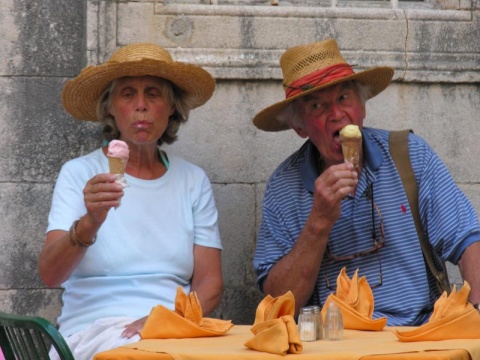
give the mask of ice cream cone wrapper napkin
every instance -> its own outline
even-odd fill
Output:
[[[343,268],[340,273],[337,279],[337,289],[335,294],[330,294],[327,299],[322,309],[322,315],[324,318],[330,302],[337,304],[341,312],[345,329],[379,331],[385,327],[387,319],[384,317],[377,319],[373,319],[374,301],[373,294],[365,276],[358,278],[358,268],[351,280],[346,273],[346,268]]]
[[[298,329],[294,319],[295,307],[295,301],[293,293],[289,292],[279,297],[275,298],[268,295],[263,299],[257,307],[255,321],[251,330],[254,335],[254,337],[245,343],[245,346],[254,350],[264,352],[281,355],[302,353],[303,346],[298,333]]]
[[[439,298],[434,305],[434,310],[428,322],[419,327],[409,331],[404,331],[394,330],[395,334],[401,342],[432,341],[451,339],[480,339],[480,313],[468,302],[468,298],[471,288],[466,280],[461,289],[457,292],[455,285],[449,296],[445,291]]]
[[[179,285],[177,292],[175,302],[175,312],[161,305],[154,307],[148,317],[140,335],[144,339],[190,338],[217,336],[226,334],[233,326],[231,321],[203,317],[201,305],[195,292],[191,292],[187,296]]]

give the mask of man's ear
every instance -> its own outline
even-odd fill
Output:
[[[290,126],[301,138],[306,138],[308,137],[306,133],[303,130],[298,124],[294,124],[293,122],[289,122]]]

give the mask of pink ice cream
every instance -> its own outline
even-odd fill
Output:
[[[116,174],[116,182],[122,184],[125,188],[127,185],[125,177],[125,170],[128,160],[129,154],[129,150],[128,146],[124,141],[118,140],[112,140],[108,146],[108,150],[107,155],[109,163],[110,173]]]
[[[108,147],[108,151],[107,156],[109,157],[113,157],[122,159],[125,163],[128,161],[129,154],[129,150],[128,146],[124,141],[118,140],[113,140],[109,143]]]

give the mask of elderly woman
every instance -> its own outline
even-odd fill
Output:
[[[173,309],[177,287],[182,286],[185,292],[196,291],[205,315],[211,313],[220,302],[223,286],[221,267],[221,243],[217,222],[217,213],[210,182],[202,169],[160,149],[160,145],[175,142],[180,124],[186,121],[190,110],[204,104],[213,94],[215,82],[208,72],[197,66],[173,61],[167,50],[153,44],[132,44],[119,49],[102,65],[86,67],[80,75],[66,84],[62,96],[65,109],[77,119],[102,122],[105,140],[119,139],[127,143],[130,153],[125,171],[127,187],[123,187],[109,171],[106,146],[69,161],[62,167],[54,191],[45,242],[39,257],[39,274],[48,287],[64,287],[63,308],[58,320],[59,330],[66,338],[76,359],[90,359],[97,352],[137,340],[146,318],[153,307],[160,304]]]

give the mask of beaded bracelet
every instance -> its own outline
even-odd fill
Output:
[[[78,246],[86,248],[92,245],[96,242],[96,236],[94,237],[90,243],[86,243],[81,240],[76,233],[76,226],[80,220],[75,220],[77,221],[74,221],[69,231],[70,240],[73,246]]]

